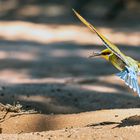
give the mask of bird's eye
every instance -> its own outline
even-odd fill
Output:
[[[102,55],[110,55],[112,53],[108,52],[102,52]]]

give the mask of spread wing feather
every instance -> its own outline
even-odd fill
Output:
[[[140,97],[140,90],[138,84],[137,76],[134,70],[131,68],[126,67],[126,69],[125,69],[119,73],[115,74],[118,76],[123,80],[124,80],[125,84],[131,88],[131,90],[132,88],[134,92],[137,92],[139,97]]]

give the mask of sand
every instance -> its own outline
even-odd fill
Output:
[[[4,104],[11,104],[14,108],[0,109],[0,140],[83,140],[139,140],[140,136],[140,100],[136,94],[124,84],[125,83],[113,74],[119,72],[108,63],[101,59],[89,59],[88,57],[93,51],[98,51],[105,48],[101,46],[102,42],[100,42],[95,34],[91,37],[92,34],[85,28],[79,25],[68,25],[45,24],[41,23],[37,24],[30,22],[8,22],[0,22],[0,35],[1,39],[0,44],[0,102]],[[103,27],[99,29],[105,34],[115,43],[120,46],[120,49],[127,54],[128,54],[140,61],[140,56],[138,52],[140,51],[139,31],[139,25],[132,28],[122,26],[120,20],[114,27],[110,28]],[[22,105],[22,107],[18,109],[13,106]],[[15,26],[17,30],[15,32]]]
[[[50,115],[38,114],[20,115],[12,117],[10,117],[10,112],[5,119],[6,120],[1,123],[1,139],[7,139],[5,140],[12,139],[37,139],[41,140],[46,139],[55,139],[53,140],[62,139],[69,139],[73,140],[76,139],[80,140],[89,139],[97,139],[101,140],[101,139],[105,140],[109,139],[110,140],[129,139],[133,140],[134,139],[139,139],[140,135],[140,109],[115,109],[113,110],[105,110],[90,112],[74,114],[66,115]]]

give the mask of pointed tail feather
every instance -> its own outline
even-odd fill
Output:
[[[123,80],[124,80],[126,85],[130,87],[132,89],[133,89],[134,92],[137,92],[139,97],[140,97],[140,90],[138,85],[137,76],[135,72],[131,69],[126,69],[121,72],[116,74],[118,76]]]

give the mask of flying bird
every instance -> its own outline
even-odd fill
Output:
[[[134,92],[138,92],[137,93],[140,98],[140,91],[138,83],[138,75],[140,75],[140,63],[137,61],[121,52],[117,46],[112,43],[104,36],[93,26],[88,22],[77,12],[73,9],[73,10],[76,15],[91,31],[96,33],[103,42],[106,48],[106,49],[102,50],[104,51],[98,52],[93,52],[93,54],[89,57],[101,57],[108,61],[112,63],[113,66],[117,68],[120,72],[116,74],[118,76],[124,81],[126,85],[130,87]]]

